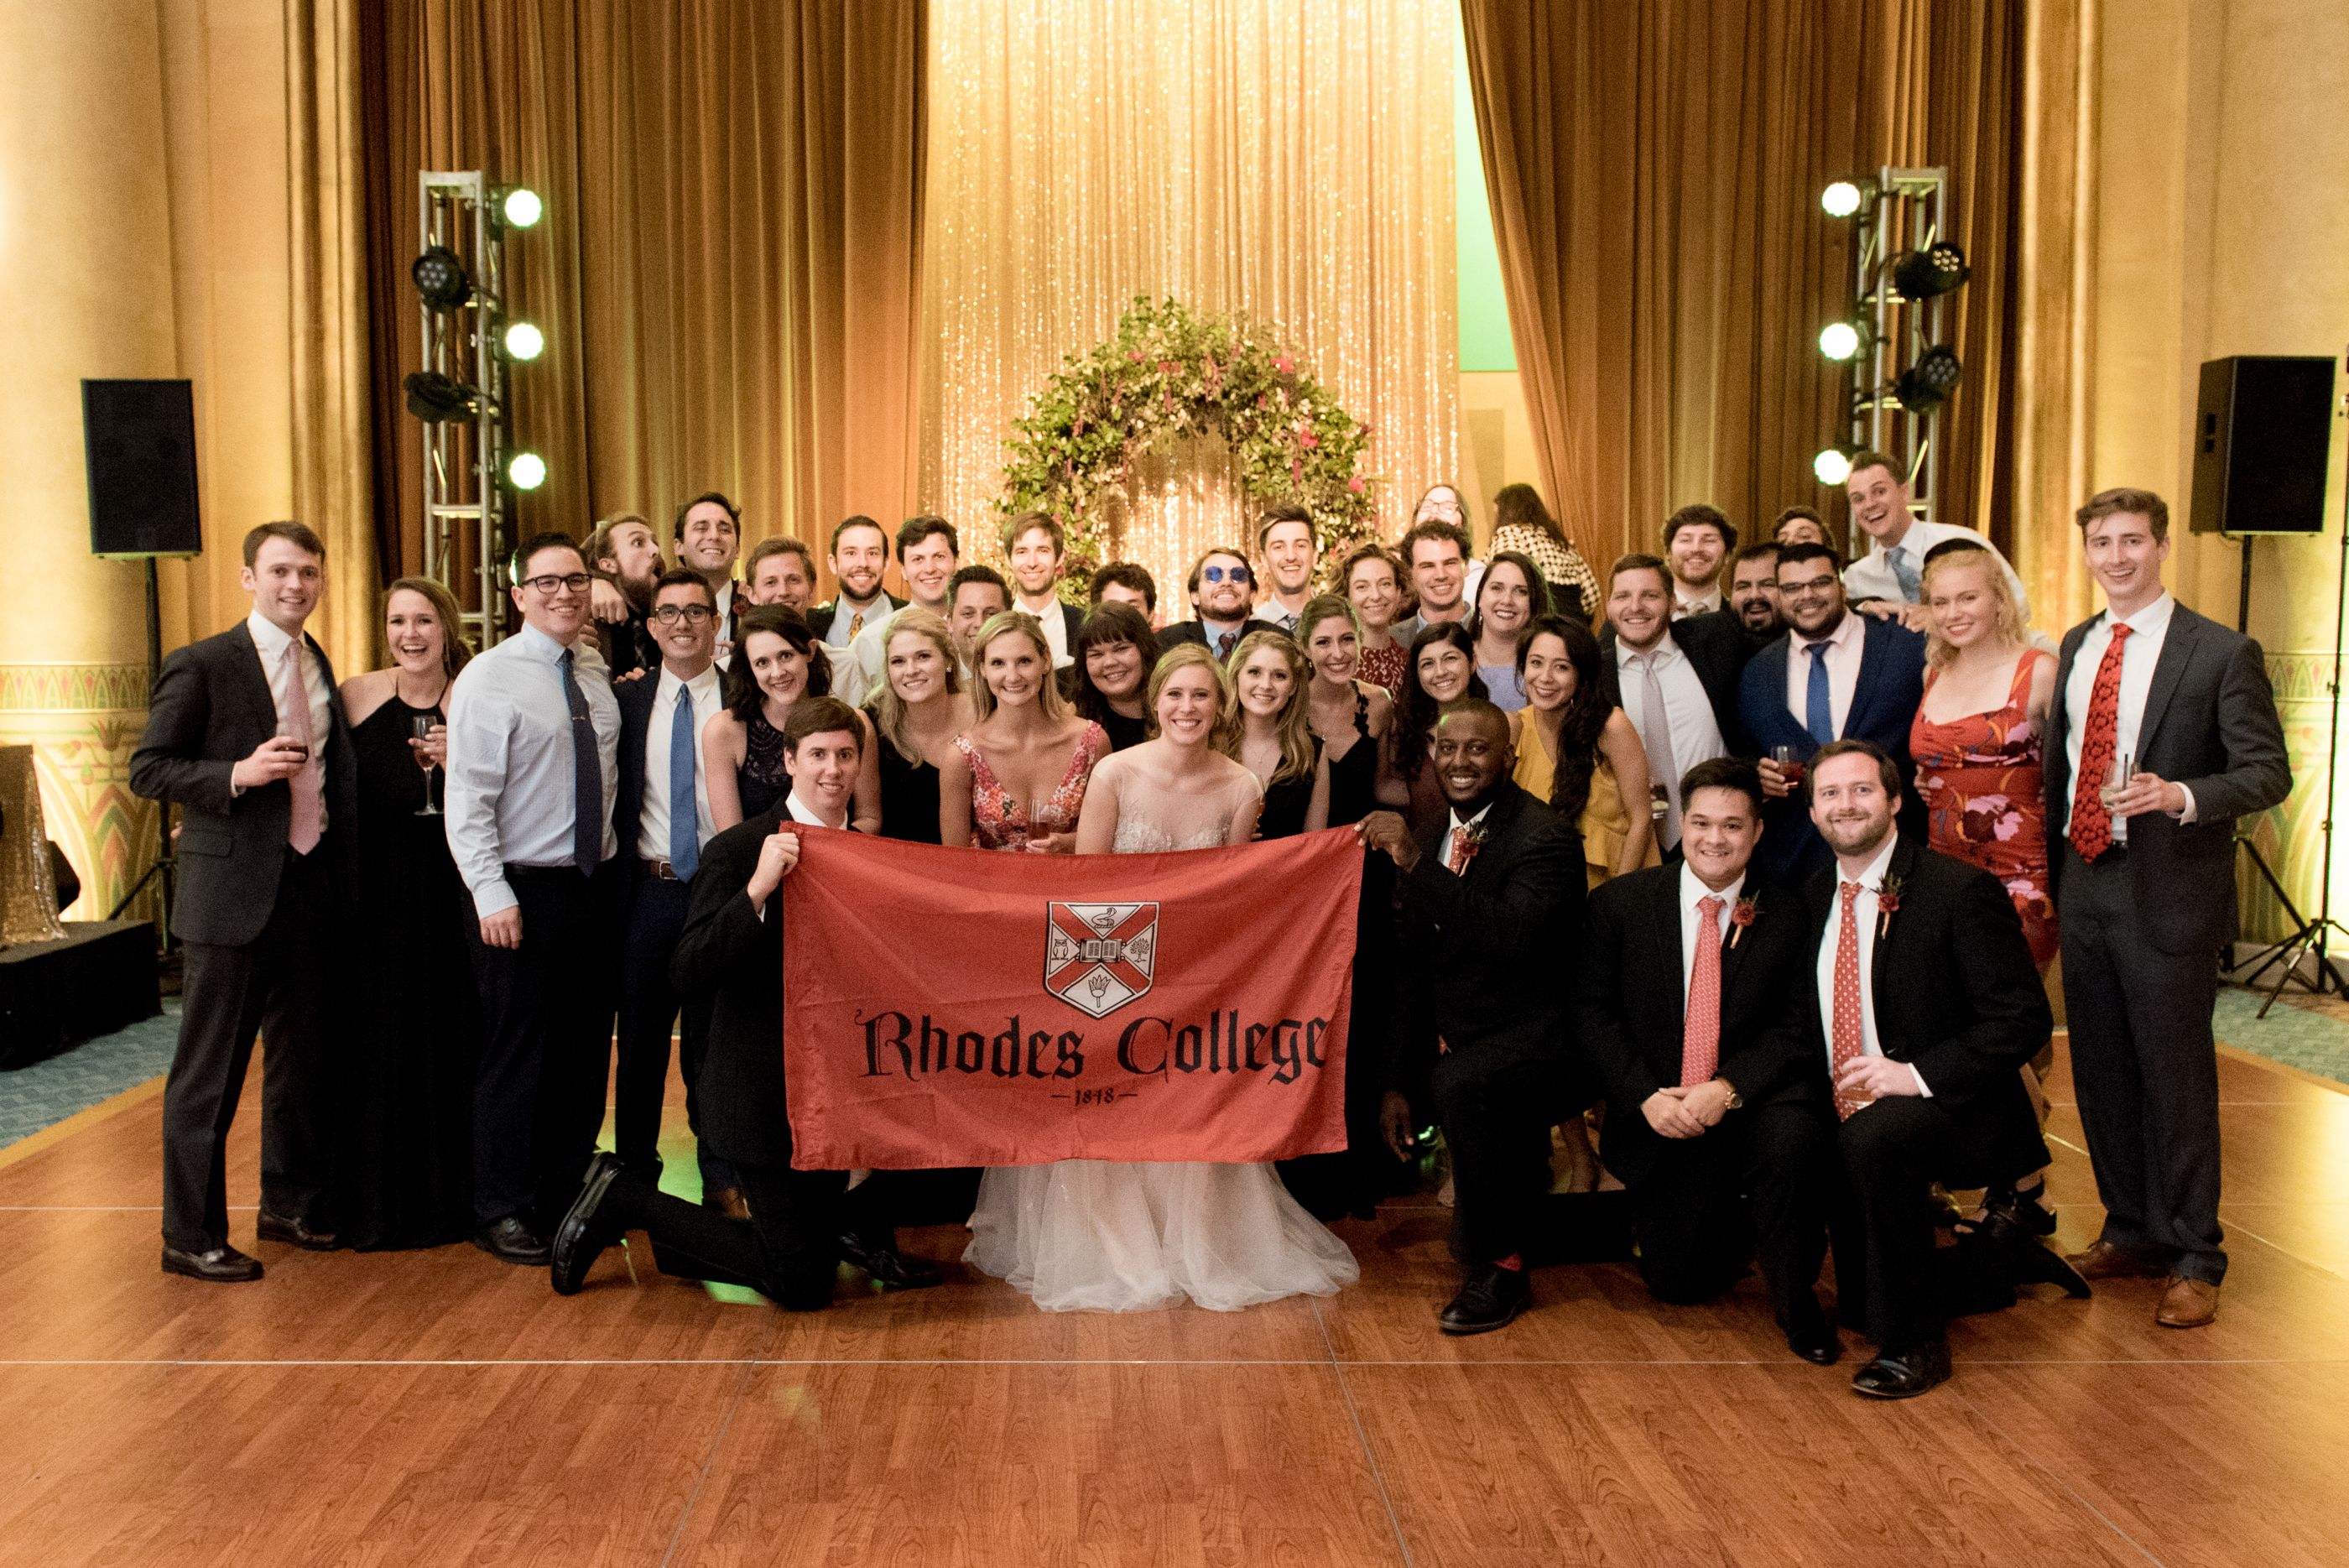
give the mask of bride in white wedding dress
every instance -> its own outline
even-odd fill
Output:
[[[982,1179],[965,1261],[1019,1287],[1044,1310],[1147,1310],[1185,1299],[1214,1310],[1235,1310],[1299,1293],[1327,1295],[1357,1280],[1359,1269],[1347,1246],[1291,1198],[1269,1165],[1072,1160],[1044,1165],[988,1169]],[[1254,831],[1262,792],[1253,774],[1209,743],[1229,704],[1224,673],[1203,647],[1181,644],[1161,659],[1149,685],[1158,737],[1102,760],[1092,774],[1077,829],[1077,853],[1160,853],[1246,843]]]

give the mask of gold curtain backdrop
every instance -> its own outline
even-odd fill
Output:
[[[1102,341],[1135,295],[1170,296],[1206,312],[1241,312],[1276,329],[1306,369],[1374,431],[1370,460],[1390,537],[1422,487],[1454,476],[1456,373],[1450,0],[941,0],[930,16],[921,492],[926,505],[963,527],[967,556],[997,557],[995,503],[1010,423],[1064,358]],[[1199,549],[1243,538],[1249,525],[1216,442],[1176,446],[1138,464],[1116,549],[1157,577],[1164,619],[1188,615],[1180,576]]]

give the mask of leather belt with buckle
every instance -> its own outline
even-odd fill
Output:
[[[677,881],[682,879],[677,875],[671,863],[665,859],[641,859],[640,864],[646,875],[656,879]]]

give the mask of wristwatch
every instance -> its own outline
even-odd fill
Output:
[[[1730,1081],[1717,1076],[1715,1081],[1719,1082],[1728,1093],[1723,1109],[1732,1110],[1742,1108],[1744,1103],[1742,1096]]]

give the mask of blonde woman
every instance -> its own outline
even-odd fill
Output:
[[[947,846],[1067,854],[1074,851],[1077,823],[1092,770],[1111,750],[1102,727],[1072,712],[1059,694],[1051,649],[1037,617],[1013,608],[988,618],[973,639],[970,660],[978,680],[971,694],[975,722],[954,738],[940,767],[940,841]]]
[[[1317,831],[1329,826],[1330,773],[1321,741],[1312,731],[1308,689],[1311,670],[1302,650],[1288,633],[1259,629],[1245,636],[1230,655],[1229,679],[1237,712],[1218,741],[1221,750],[1247,767],[1261,786],[1264,798],[1257,836],[1274,838]]]
[[[877,739],[881,836],[916,842],[940,843],[940,792],[944,763],[953,750],[953,739],[975,722],[975,710],[962,683],[948,624],[935,612],[913,605],[898,611],[890,623],[883,650],[882,679],[865,706]]]
[[[1388,689],[1364,675],[1361,659],[1364,629],[1355,608],[1335,594],[1311,599],[1300,614],[1296,637],[1312,670],[1306,701],[1312,732],[1320,741],[1330,780],[1328,822],[1334,826],[1350,826],[1373,808],[1379,743],[1392,718],[1393,702]]]

